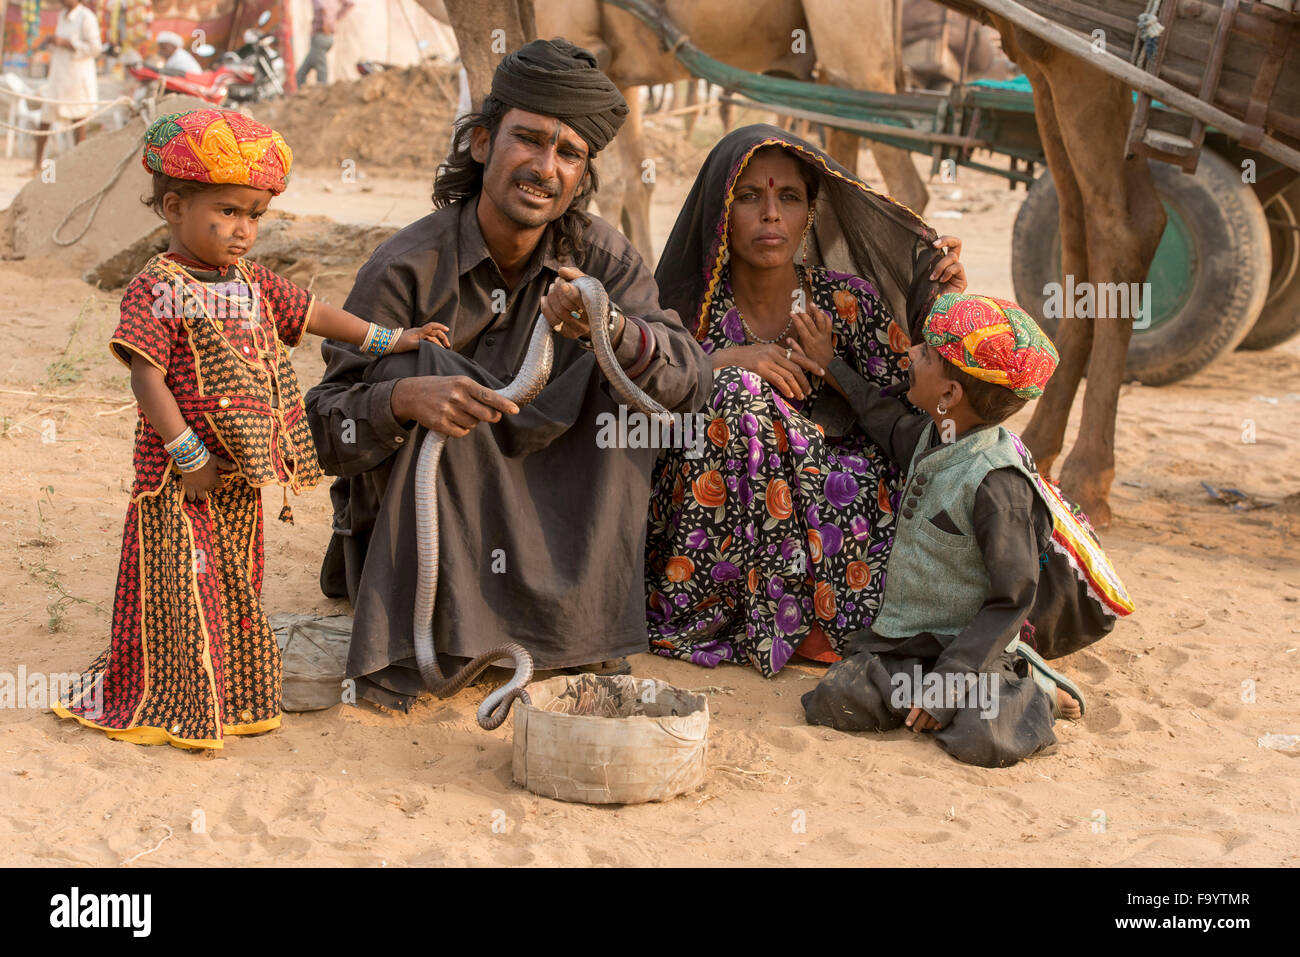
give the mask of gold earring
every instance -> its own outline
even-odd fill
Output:
[[[947,407],[940,403],[936,409],[936,413],[941,416],[946,415],[948,411]]]
[[[806,267],[808,259],[808,240],[814,224],[815,210],[811,206],[809,212],[802,237],[802,263]]]

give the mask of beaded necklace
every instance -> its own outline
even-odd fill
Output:
[[[794,315],[793,310],[785,327],[778,335],[772,338],[766,338],[756,335],[748,325],[739,307],[738,298],[733,295],[733,304],[744,331],[748,340],[761,344],[774,344],[784,339],[788,333],[793,323]],[[795,264],[798,282],[801,289],[806,289],[807,285],[805,270],[801,264]]]

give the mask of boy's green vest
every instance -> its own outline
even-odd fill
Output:
[[[990,582],[974,532],[973,511],[976,491],[988,472],[1009,466],[1021,471],[1041,498],[1032,460],[1012,434],[1000,426],[981,429],[930,450],[933,422],[924,429],[913,455],[900,506],[881,607],[870,628],[881,637],[904,638],[924,632],[954,636],[968,625],[987,599]],[[930,519],[946,511],[961,535],[938,528]]]

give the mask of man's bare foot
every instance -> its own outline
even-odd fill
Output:
[[[1061,716],[1069,720],[1077,720],[1081,717],[1082,713],[1079,703],[1075,698],[1062,688],[1058,687],[1056,691],[1058,708],[1061,712]]]

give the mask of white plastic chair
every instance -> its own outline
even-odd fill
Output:
[[[7,122],[11,127],[19,127],[23,129],[36,129],[41,123],[41,110],[38,104],[29,104],[23,97],[27,95],[33,95],[35,91],[17,74],[7,71],[0,79],[0,87],[16,95],[2,97],[8,103]],[[17,133],[14,129],[7,129],[5,154],[6,158],[13,157]]]

